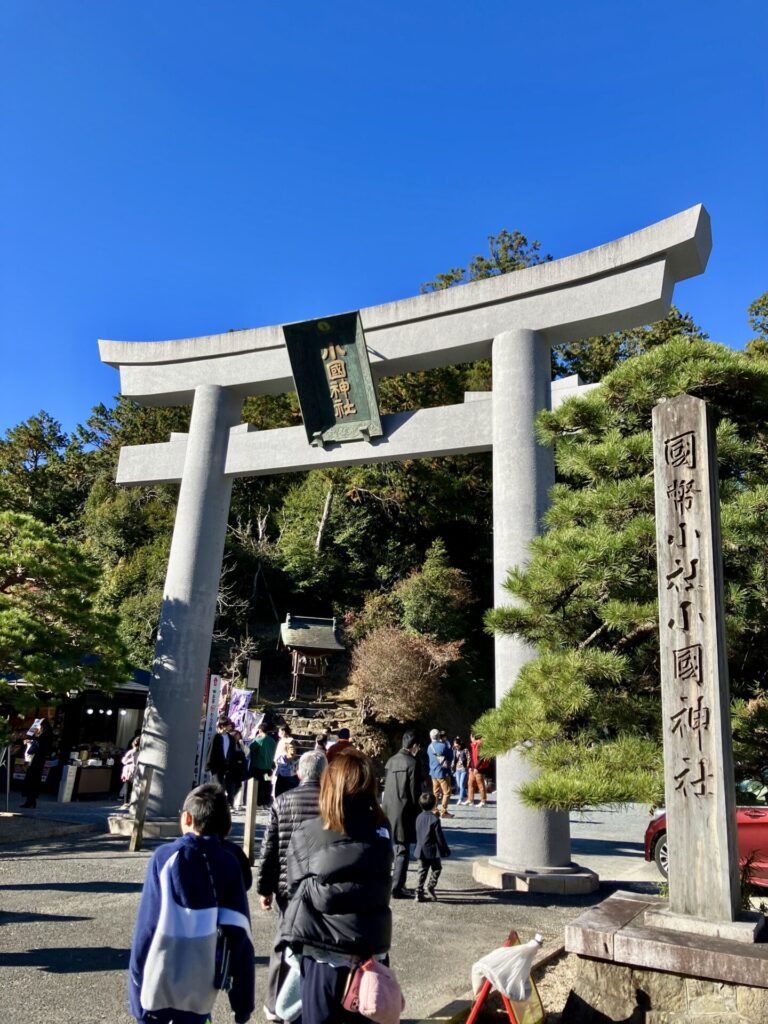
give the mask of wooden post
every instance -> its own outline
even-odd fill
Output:
[[[723,598],[723,581],[716,446],[706,401],[683,394],[653,408],[653,430],[664,761],[669,859],[669,912],[654,913],[654,923],[665,927],[748,940],[749,925],[735,923],[740,909],[740,882],[735,816],[735,793]]]
[[[256,778],[249,778],[247,782],[246,797],[246,813],[245,817],[243,849],[251,865],[255,862],[255,830],[256,826],[258,781]]]
[[[136,809],[134,823],[128,848],[129,852],[138,852],[141,848],[144,824],[154,769],[154,765],[142,765],[141,788],[135,804]]]

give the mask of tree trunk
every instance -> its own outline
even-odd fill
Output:
[[[324,531],[329,517],[332,502],[333,492],[333,486],[330,486],[325,499],[324,507],[317,534],[315,544],[315,549],[316,553],[320,552],[322,544]]]

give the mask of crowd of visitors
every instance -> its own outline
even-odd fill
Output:
[[[157,849],[149,862],[132,945],[129,976],[130,1010],[141,1024],[208,1024],[217,992],[226,988],[237,1024],[247,1022],[255,1010],[254,961],[247,892],[254,882],[261,909],[276,916],[263,999],[266,1020],[299,1024],[362,1024],[366,1019],[357,1010],[356,984],[366,971],[378,970],[391,998],[397,979],[385,968],[392,938],[390,899],[437,900],[443,858],[451,855],[441,821],[455,817],[449,809],[454,789],[457,806],[487,803],[489,760],[483,756],[480,737],[473,734],[469,743],[435,727],[424,749],[415,731],[404,732],[400,750],[386,761],[382,791],[372,761],[356,747],[348,729],[317,734],[312,751],[301,753],[287,723],[274,731],[263,720],[249,745],[225,714],[219,718],[205,764],[214,781],[189,792],[180,815],[180,838]],[[269,811],[255,876],[242,848],[229,840],[233,809],[243,802],[247,778],[255,779],[256,805]],[[35,808],[43,769],[54,742],[51,722],[43,718],[27,738],[23,808]],[[137,733],[120,760],[124,806],[128,806],[139,766],[140,737]],[[406,886],[412,850],[416,866],[414,890]]]
[[[387,964],[392,930],[390,899],[437,900],[443,858],[451,855],[440,819],[454,817],[448,809],[455,778],[458,804],[467,804],[476,789],[485,803],[487,762],[480,750],[481,739],[473,735],[469,745],[434,728],[425,752],[413,730],[403,734],[401,749],[386,762],[382,799],[372,761],[354,746],[348,730],[340,730],[334,743],[326,732],[316,737],[314,749],[299,755],[289,726],[281,726],[277,740],[262,725],[249,748],[245,770],[240,761],[243,745],[229,721],[222,718],[207,761],[217,781],[190,792],[181,814],[181,839],[160,848],[149,863],[133,944],[130,973],[131,1012],[143,1024],[207,1024],[217,989],[226,987],[236,1022],[246,1022],[255,1009],[253,954],[246,891],[251,885],[251,868],[241,849],[229,841],[234,780],[245,774],[257,779],[257,803],[270,808],[254,882],[262,910],[276,913],[276,924],[263,999],[266,1020],[311,1024],[363,1024],[353,997],[361,965]],[[208,959],[219,967],[224,954],[227,976],[210,979],[199,967]],[[415,891],[405,888],[411,848],[418,866]],[[395,977],[382,966],[383,992],[397,986]]]

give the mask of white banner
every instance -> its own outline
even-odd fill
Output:
[[[199,737],[194,779],[194,786],[199,785],[208,780],[208,775],[206,768],[208,753],[215,732],[219,711],[219,703],[221,692],[221,677],[217,675],[211,675],[209,681],[208,694],[205,717],[201,719],[201,728]]]

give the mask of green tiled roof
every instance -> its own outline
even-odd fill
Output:
[[[343,651],[344,647],[339,641],[336,634],[335,620],[331,619],[288,615],[285,623],[281,623],[281,638],[284,645],[290,648],[325,650],[330,652]]]

